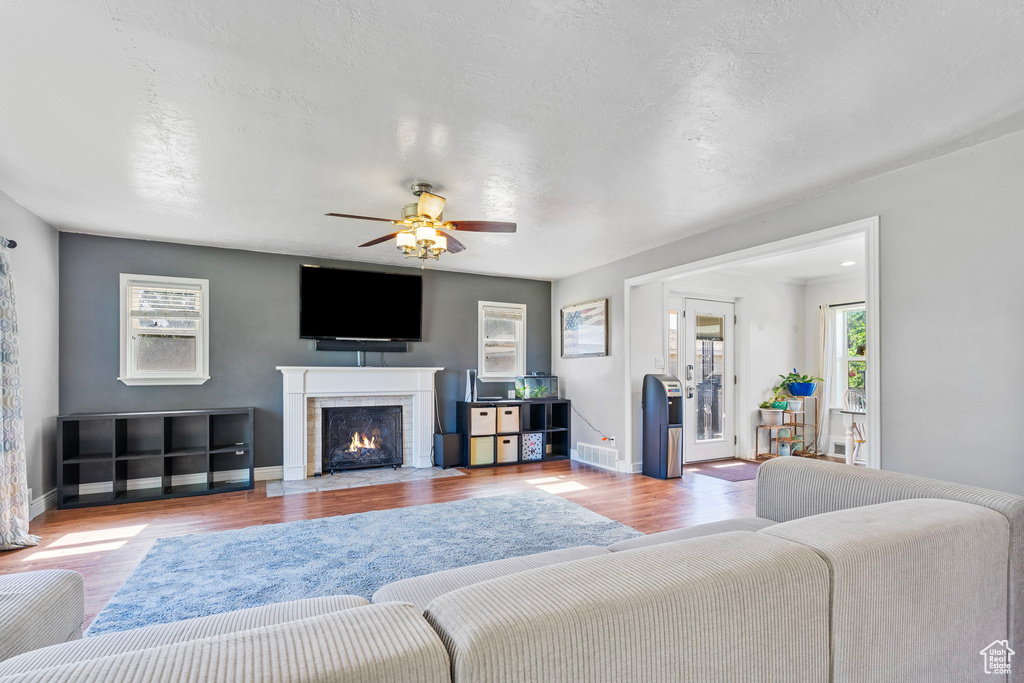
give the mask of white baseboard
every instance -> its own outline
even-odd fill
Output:
[[[56,502],[57,491],[55,487],[37,498],[32,498],[32,489],[29,489],[30,511],[30,519],[33,519],[41,514],[46,510],[55,507]]]

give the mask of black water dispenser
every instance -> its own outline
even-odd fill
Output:
[[[644,377],[642,388],[642,459],[644,475],[663,479],[678,478],[682,476],[682,457],[683,401],[681,382],[675,376],[659,374],[649,374]]]

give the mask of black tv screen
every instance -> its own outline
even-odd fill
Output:
[[[422,299],[422,277],[418,275],[402,275],[311,266],[301,266],[300,338],[366,340],[421,341]]]

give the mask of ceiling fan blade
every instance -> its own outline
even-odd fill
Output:
[[[458,253],[466,249],[465,245],[451,235],[441,230],[436,231],[447,239],[447,251],[452,254]]]
[[[427,215],[434,221],[441,215],[446,201],[444,197],[424,191],[419,195],[417,211],[419,215]]]
[[[378,238],[370,241],[366,243],[359,245],[359,247],[367,247],[374,246],[381,243],[385,242],[391,239],[395,238],[398,233],[396,232]]]
[[[508,233],[516,233],[516,223],[511,222],[491,221],[451,221],[447,224],[458,231],[475,232]]]
[[[336,213],[327,213],[326,216],[350,218],[354,219],[378,221],[393,223],[396,222],[391,219],[384,218],[355,215]]]

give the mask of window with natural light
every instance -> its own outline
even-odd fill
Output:
[[[526,304],[516,304],[480,301],[478,311],[479,329],[478,372],[479,379],[489,381],[511,381],[517,376],[525,375],[526,363]]]
[[[121,382],[131,385],[201,384],[209,380],[208,357],[209,353],[208,326],[208,280],[171,277],[121,274]]]
[[[834,308],[837,347],[836,354],[834,404],[840,407],[844,405],[844,397],[849,390],[864,392],[867,360],[866,353],[866,313],[864,303]]]

